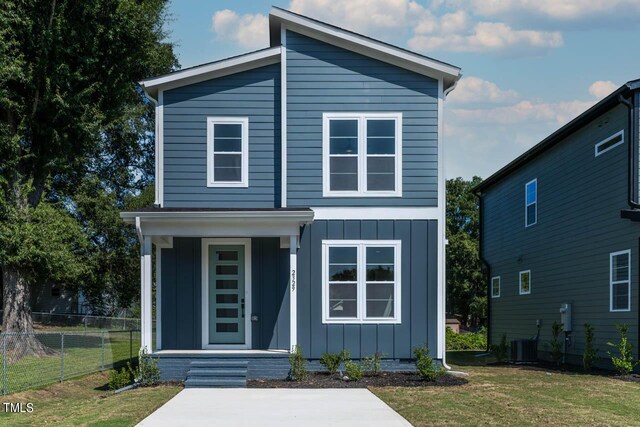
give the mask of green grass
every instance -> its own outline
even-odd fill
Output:
[[[37,357],[33,356],[23,357],[12,363],[8,361],[6,375],[7,393],[13,393],[31,388],[59,382],[63,371],[65,379],[94,372],[101,371],[103,364],[103,354],[105,368],[124,363],[129,360],[131,356],[136,357],[140,344],[139,333],[133,333],[133,342],[131,347],[129,332],[104,332],[104,353],[102,349],[102,333],[74,334],[65,335],[64,344],[64,369],[62,365],[62,350],[60,337],[51,335],[38,335],[41,342],[50,349],[51,354]],[[16,337],[8,336],[7,347],[10,353],[15,344]],[[0,362],[0,386],[4,377],[4,368]]]
[[[593,426],[618,425],[640,425],[640,383],[624,382],[611,377],[570,373],[562,373],[534,368],[507,366],[485,366],[486,362],[493,359],[473,357],[479,352],[449,352],[448,361],[454,369],[467,372],[469,383],[463,386],[444,388],[429,387],[421,388],[379,388],[371,390],[415,426],[440,425],[477,425],[524,426],[545,425],[564,426],[587,425]]]
[[[46,425],[67,426],[133,426],[154,411],[180,391],[183,387],[175,385],[164,385],[156,387],[134,389],[115,395],[111,392],[105,390],[108,377],[106,372],[93,374],[66,382],[56,384],[40,390],[31,390],[4,397],[5,402],[33,402],[34,410],[31,414],[4,413],[0,409],[0,425],[23,426],[42,426]]]

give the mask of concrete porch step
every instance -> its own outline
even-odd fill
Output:
[[[221,388],[242,387],[246,387],[246,378],[230,378],[212,377],[207,378],[188,378],[185,382],[185,388]]]
[[[246,379],[247,373],[247,369],[243,368],[220,368],[218,369],[209,367],[205,367],[195,368],[193,367],[188,371],[187,376],[189,378],[212,377],[240,377]]]
[[[242,368],[246,369],[248,366],[248,361],[244,360],[212,360],[202,361],[199,360],[190,362],[190,369],[197,368]]]

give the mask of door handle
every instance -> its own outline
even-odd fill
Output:
[[[243,319],[245,316],[245,300],[243,297],[241,300],[242,317]]]

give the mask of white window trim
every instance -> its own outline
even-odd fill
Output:
[[[322,240],[322,324],[401,324],[401,240]],[[328,302],[329,290],[328,251],[330,247],[358,247],[357,284],[357,318],[333,318],[329,317],[329,306]],[[364,318],[366,307],[366,248],[371,246],[380,247],[391,247],[395,248],[394,259],[394,318]]]
[[[522,295],[526,295],[531,294],[532,283],[532,279],[531,270],[525,270],[519,272],[519,294]],[[524,273],[528,273],[529,277],[529,288],[527,292],[523,291],[522,286],[522,278]]]
[[[500,276],[496,276],[491,278],[491,298],[498,298],[500,297],[501,289],[501,278]],[[494,295],[493,289],[494,291],[494,281],[497,280],[498,282],[498,291],[497,295]]]
[[[610,294],[610,312],[627,312],[631,311],[631,250],[617,251],[619,252],[610,253],[610,270],[609,274]],[[627,280],[619,281],[613,281],[613,261],[614,257],[620,255],[627,255],[628,259],[628,271]],[[613,286],[617,284],[623,284],[626,283],[628,288],[628,307],[625,309],[613,309]]]
[[[538,212],[537,205],[538,195],[538,191],[537,178],[526,183],[525,186],[525,228],[527,228],[537,224]],[[535,183],[536,190],[535,195],[535,201],[531,203],[528,203],[527,198],[527,194],[528,186]],[[528,221],[528,207],[535,204],[535,221],[529,225]]]
[[[249,181],[248,167],[249,147],[249,127],[248,125],[249,121],[248,117],[207,117],[207,187],[222,187],[227,188],[248,187]],[[242,124],[241,161],[241,181],[214,181],[214,124]]]
[[[323,113],[323,197],[402,197],[402,113]],[[396,124],[395,157],[395,191],[366,191],[367,177],[367,159],[366,128],[365,124],[367,119],[388,119],[395,120]],[[358,120],[358,191],[330,191],[330,154],[329,133],[330,131],[329,122],[334,119],[349,119]]]
[[[595,157],[597,157],[623,144],[624,144],[625,140],[624,135],[624,130],[622,130],[608,137],[595,145],[594,149],[595,155]],[[617,136],[622,136],[621,141],[599,152],[598,149],[601,146]]]

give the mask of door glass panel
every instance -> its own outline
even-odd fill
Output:
[[[237,261],[238,259],[238,252],[236,251],[216,251],[218,261]]]
[[[237,275],[238,273],[238,266],[236,265],[217,265],[216,268],[216,274],[221,275]]]
[[[216,289],[238,289],[238,281],[236,280],[216,280]]]
[[[238,332],[238,323],[216,323],[216,332],[221,333],[233,333]]]
[[[216,303],[219,304],[237,304],[238,302],[238,295],[236,294],[217,294],[216,297]]]
[[[237,318],[238,316],[238,309],[232,308],[220,308],[216,309],[216,316],[219,318]]]

